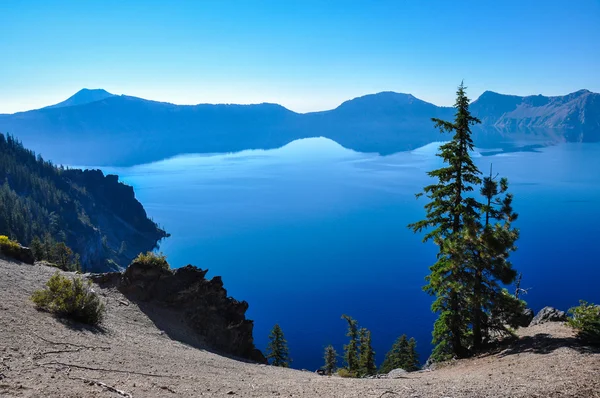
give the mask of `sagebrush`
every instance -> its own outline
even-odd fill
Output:
[[[148,252],[144,253],[141,253],[134,259],[132,263],[144,264],[148,266],[166,269],[168,270],[170,267],[166,259],[166,256],[161,253]]]
[[[101,323],[104,318],[105,312],[105,307],[96,293],[92,288],[92,283],[88,280],[86,281],[79,277],[70,278],[62,275],[58,271],[47,281],[45,289],[41,289],[34,292],[31,298],[37,307],[54,314],[80,322],[92,325],[97,325]]]
[[[569,309],[569,313],[572,317],[568,320],[567,324],[577,330],[577,336],[587,342],[600,345],[600,306],[592,303],[588,303],[585,301],[580,301],[580,305]]]
[[[20,247],[19,243],[10,239],[6,236],[4,235],[0,235],[0,253],[4,254],[10,257],[12,257],[16,255],[20,249]]]

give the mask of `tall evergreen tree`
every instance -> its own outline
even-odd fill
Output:
[[[427,229],[424,241],[433,240],[438,247],[437,261],[430,269],[425,290],[436,297],[431,310],[440,314],[434,325],[433,340],[435,347],[432,356],[433,360],[442,360],[452,356],[463,357],[469,353],[468,346],[478,350],[491,333],[509,333],[504,325],[516,323],[515,314],[522,310],[524,304],[500,286],[514,282],[516,274],[508,258],[510,253],[516,249],[514,244],[519,233],[511,224],[517,217],[512,208],[512,195],[507,193],[508,183],[503,177],[498,184],[492,174],[482,180],[479,171],[468,153],[473,150],[470,127],[480,121],[471,115],[464,85],[460,84],[457,93],[455,122],[432,119],[442,132],[454,132],[453,140],[441,146],[439,154],[446,166],[428,173],[429,176],[438,179],[436,183],[425,187],[423,193],[431,200],[425,205],[426,219],[409,225],[415,233]],[[476,201],[471,192],[479,186],[483,202]]]
[[[324,358],[325,363],[324,367],[326,374],[331,376],[336,369],[337,367],[337,353],[333,346],[332,345],[328,345],[325,349]]]
[[[350,338],[348,345],[344,345],[344,359],[346,363],[348,371],[351,372],[358,373],[359,369],[359,339],[358,324],[356,320],[351,317],[347,315],[342,315],[342,319],[346,320],[348,324],[348,330],[346,336]]]
[[[275,324],[269,336],[269,342],[267,346],[267,354],[266,358],[270,360],[270,364],[274,366],[285,367],[289,367],[289,352],[286,339],[285,341],[283,332],[281,328],[278,324]]]
[[[476,200],[468,195],[481,181],[480,174],[469,153],[474,147],[469,127],[481,121],[471,115],[464,85],[461,83],[457,92],[455,122],[450,122],[438,119],[432,119],[437,127],[443,132],[455,132],[450,142],[440,146],[440,152],[436,155],[442,158],[446,166],[427,173],[431,177],[437,179],[436,183],[426,186],[420,196],[424,194],[431,200],[425,205],[426,219],[409,225],[416,233],[428,228],[424,241],[433,240],[438,247],[437,262],[430,268],[431,272],[426,279],[428,283],[423,289],[436,297],[431,309],[440,314],[434,325],[433,341],[436,345],[433,356],[440,359],[453,355],[463,357],[467,355],[465,340],[470,322],[465,294],[465,290],[469,284],[469,273],[465,266],[465,242],[462,236],[465,221],[477,218],[480,205]]]
[[[362,376],[368,375],[372,375],[376,373],[375,357],[375,353],[372,347],[371,334],[369,330],[365,328],[361,328],[359,331],[360,348],[359,361],[359,375]]]

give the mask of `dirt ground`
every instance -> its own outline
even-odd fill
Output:
[[[140,309],[117,291],[97,288],[107,306],[107,316],[101,331],[66,324],[46,313],[37,311],[29,298],[33,291],[42,287],[54,272],[52,268],[0,261],[0,397],[194,397],[362,397],[387,398],[410,397],[563,397],[600,398],[600,354],[578,344],[569,328],[556,323],[521,329],[519,343],[499,352],[467,360],[456,361],[438,370],[412,373],[400,379],[346,379],[320,376],[310,372],[246,363],[187,346],[166,336]]]

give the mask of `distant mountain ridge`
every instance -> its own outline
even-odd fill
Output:
[[[440,133],[432,127],[431,117],[453,119],[454,108],[437,106],[407,94],[384,92],[354,98],[331,110],[300,114],[276,104],[238,105],[177,105],[122,95],[117,96],[102,90],[84,90],[65,101],[49,107],[10,115],[0,115],[0,131],[13,134],[34,150],[57,162],[75,165],[131,165],[155,161],[180,154],[195,153],[233,152],[248,149],[270,149],[280,147],[297,139],[322,136],[333,140],[345,147],[359,151],[387,154],[416,148],[440,139]],[[600,142],[600,94],[581,90],[564,96],[512,96],[487,91],[471,104],[471,111],[484,122],[475,132],[475,145],[514,145],[522,141],[546,144],[564,141],[585,142]]]

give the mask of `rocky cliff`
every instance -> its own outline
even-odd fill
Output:
[[[220,277],[216,276],[209,280],[205,278],[207,271],[191,265],[173,270],[141,262],[135,261],[123,272],[99,274],[90,276],[94,281],[104,287],[115,287],[130,300],[137,303],[150,319],[169,336],[194,346],[214,348],[220,352],[266,364],[264,356],[253,344],[253,321],[246,319],[245,314],[248,308],[248,302],[238,301],[228,296]]]
[[[48,241],[63,242],[79,255],[83,270],[98,272],[117,269],[128,264],[141,252],[152,250],[167,233],[148,217],[142,205],[135,197],[133,188],[120,182],[117,175],[105,175],[99,170],[83,170],[58,167],[27,149],[13,137],[0,134],[0,235],[4,235],[25,245],[29,245],[37,238]]]

